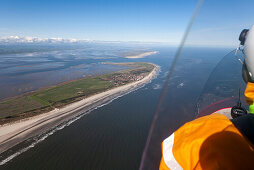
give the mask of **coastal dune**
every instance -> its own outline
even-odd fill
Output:
[[[86,98],[74,103],[68,105],[62,108],[53,110],[47,113],[42,114],[29,118],[24,119],[17,122],[7,124],[0,126],[0,154],[21,142],[22,142],[30,138],[38,135],[48,131],[54,127],[79,115],[95,108],[119,96],[121,96],[149,82],[156,77],[160,66],[154,65],[154,68],[147,76],[140,80],[118,87],[111,89],[106,91]]]

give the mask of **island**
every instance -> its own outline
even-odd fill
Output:
[[[90,111],[95,108],[129,92],[136,89],[149,82],[158,74],[159,66],[151,63],[139,62],[132,62],[130,63],[103,63],[106,64],[120,65],[129,68],[124,70],[102,75],[85,77],[81,79],[63,83],[55,86],[42,89],[19,96],[5,100],[0,103],[0,153],[2,153],[10,148],[27,139],[45,132],[62,123],[80,115]]]
[[[157,51],[152,51],[148,52],[144,52],[140,54],[136,54],[126,55],[125,58],[132,59],[144,58],[144,57],[156,54],[159,52]]]

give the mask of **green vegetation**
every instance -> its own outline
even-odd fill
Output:
[[[97,93],[99,93],[109,89],[135,81],[143,77],[151,72],[154,67],[154,65],[147,63],[109,63],[115,65],[123,65],[131,68],[126,70],[98,76],[85,78],[69,82],[63,83],[59,85],[45,89],[40,90],[0,102],[0,124],[7,122],[11,120],[26,117],[32,116],[44,112],[49,111],[57,107],[61,107],[65,105],[82,99]]]

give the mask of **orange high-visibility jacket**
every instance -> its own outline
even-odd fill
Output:
[[[244,136],[240,132],[226,116],[216,113],[211,115],[202,117],[185,124],[167,138],[162,143],[162,157],[160,165],[160,170],[177,169],[231,169],[254,169],[254,145]],[[248,83],[245,93],[246,99],[249,104],[253,104],[254,98],[254,83]]]
[[[245,96],[246,100],[249,105],[252,105],[254,100],[254,83],[252,83],[248,82],[245,92]]]

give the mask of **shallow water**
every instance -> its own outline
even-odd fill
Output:
[[[116,58],[118,57],[109,55],[104,56],[100,53],[96,55],[90,53],[85,50],[76,49],[78,50],[69,50],[61,52],[57,51],[42,52],[19,54],[6,54],[0,55],[1,60],[0,65],[0,100],[8,97],[12,97],[18,95],[44,87],[55,85],[67,81],[82,78],[83,76],[87,76],[103,74],[121,70],[127,68],[122,66],[114,66],[102,64],[100,63],[105,61],[105,57],[112,58],[112,57]]]

